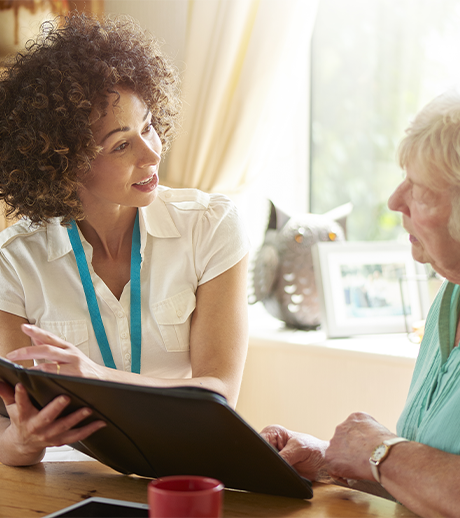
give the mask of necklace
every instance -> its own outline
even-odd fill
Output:
[[[85,255],[76,223],[73,219],[67,230],[75,256],[80,277],[83,287],[92,324],[105,366],[116,369],[116,367],[107,337]],[[139,212],[137,212],[134,225],[131,250],[130,287],[130,323],[131,345],[131,372],[140,373],[142,329],[141,318],[141,297],[140,274],[141,261],[140,244]]]

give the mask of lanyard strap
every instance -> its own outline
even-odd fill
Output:
[[[91,277],[76,223],[73,220],[67,230],[75,256],[89,311],[92,324],[105,366],[115,369],[116,367],[108,341]],[[140,373],[142,328],[141,323],[141,297],[140,274],[141,263],[139,217],[137,212],[133,232],[131,254],[130,316],[131,346],[131,372]]]
[[[139,210],[136,215],[132,238],[131,257],[130,284],[130,323],[131,345],[131,372],[140,374],[141,362],[142,323],[141,322],[141,284],[140,280],[141,262],[141,247],[139,221]]]

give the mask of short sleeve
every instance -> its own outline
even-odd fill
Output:
[[[233,202],[225,196],[218,194],[211,194],[209,205],[198,222],[194,233],[195,257],[195,266],[199,285],[206,283],[237,264],[248,253],[250,246],[248,236],[242,220]]]
[[[24,290],[16,271],[7,259],[3,253],[0,253],[0,310],[22,317],[27,318],[25,307],[25,301]]]

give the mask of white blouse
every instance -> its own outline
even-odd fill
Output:
[[[141,375],[165,378],[182,378],[191,376],[189,341],[191,315],[196,305],[195,294],[198,286],[214,278],[239,262],[249,250],[249,242],[240,218],[233,203],[223,195],[206,193],[193,189],[171,189],[160,186],[157,198],[150,206],[140,209],[142,326]],[[20,316],[74,344],[95,362],[104,364],[93,329],[75,259],[66,229],[57,219],[45,225],[35,226],[24,219],[0,233],[0,310]],[[108,340],[117,369],[131,371],[130,312],[130,282],[126,285],[119,301],[92,268],[92,247],[80,233]]]

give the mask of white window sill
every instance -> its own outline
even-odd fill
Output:
[[[284,344],[308,348],[312,347],[325,349],[331,352],[338,351],[345,351],[364,354],[385,356],[388,360],[392,357],[399,359],[407,358],[412,363],[417,357],[419,350],[419,345],[411,342],[406,333],[396,334],[383,334],[354,336],[349,338],[338,338],[328,339],[324,331],[319,330],[311,331],[300,330],[286,327],[284,323],[270,315],[265,309],[262,303],[258,303],[249,307],[249,343],[251,347],[264,346],[277,346]]]

